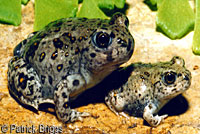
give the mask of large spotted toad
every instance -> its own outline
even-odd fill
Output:
[[[39,104],[46,103],[50,103],[55,104],[55,109],[58,119],[64,122],[71,122],[83,119],[81,118],[90,115],[84,112],[82,113],[70,108],[70,102],[76,98],[79,94],[95,85],[104,79],[108,75],[131,57],[134,47],[134,40],[128,29],[128,20],[126,16],[120,13],[114,14],[110,20],[109,20],[78,18],[67,18],[58,20],[47,25],[43,30],[30,34],[29,37],[16,46],[14,50],[14,56],[10,61],[8,67],[8,84],[10,93],[18,100],[22,103],[33,107],[38,110]]]
[[[183,59],[179,57],[174,56],[171,61],[167,62],[162,62],[151,64],[147,64],[139,63],[133,64],[124,69],[120,70],[117,77],[128,78],[124,82],[114,89],[109,92],[105,99],[107,105],[114,113],[118,114],[118,112],[125,116],[124,112],[128,113],[134,116],[142,116],[151,126],[155,126],[159,125],[162,120],[168,116],[164,115],[161,116],[157,115],[158,111],[170,100],[176,96],[182,93],[190,87],[191,81],[191,75],[190,71],[185,68],[184,64],[185,64]]]

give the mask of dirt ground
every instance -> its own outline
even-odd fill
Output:
[[[27,109],[18,104],[9,94],[7,86],[7,67],[9,59],[12,57],[13,48],[29,34],[33,31],[34,14],[33,7],[33,3],[31,2],[26,6],[22,8],[22,13],[23,19],[21,25],[17,27],[0,24],[0,76],[0,133],[6,132],[17,133],[17,130],[21,132],[24,131],[27,133],[31,132],[32,128],[41,128],[41,133],[45,127],[46,133],[51,131],[58,132],[62,131],[64,133],[87,133],[97,134],[101,133],[116,134],[177,134],[196,134],[200,133],[200,83],[199,85],[200,77],[200,57],[193,54],[191,48],[192,44],[193,32],[191,32],[183,38],[179,40],[171,40],[162,34],[155,31],[156,25],[155,26],[156,12],[151,11],[147,5],[141,0],[127,0],[127,9],[126,14],[129,19],[129,28],[135,40],[135,50],[133,55],[129,61],[124,66],[134,62],[150,62],[167,61],[176,55],[183,57],[185,59],[186,67],[192,72],[192,86],[182,95],[177,97],[170,102],[161,110],[159,114],[169,114],[169,117],[164,120],[158,127],[150,127],[142,118],[130,117],[128,118],[117,116],[108,109],[104,102],[102,92],[104,90],[101,85],[89,90],[80,96],[77,101],[74,102],[74,106],[77,110],[92,113],[91,117],[84,118],[83,122],[78,122],[66,124],[59,122],[54,114],[49,113],[42,111],[35,112],[29,109]],[[194,1],[190,1],[192,5]]]

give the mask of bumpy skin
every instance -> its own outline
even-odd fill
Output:
[[[159,125],[162,120],[168,116],[166,115],[159,116],[157,115],[153,116],[170,100],[176,96],[182,93],[190,87],[191,81],[191,75],[190,71],[185,68],[184,64],[184,60],[180,57],[174,56],[171,61],[167,62],[161,62],[153,64],[147,64],[139,63],[133,64],[126,68],[118,71],[123,73],[129,70],[130,74],[127,81],[126,81],[118,88],[113,90],[109,92],[105,99],[106,103],[111,110],[116,114],[126,112],[134,116],[142,116],[151,126],[155,126]]]
[[[39,104],[46,103],[51,103],[55,104],[55,109],[58,119],[64,122],[71,122],[83,119],[80,117],[88,116],[88,113],[82,113],[70,108],[69,103],[85,90],[92,87],[101,81],[119,66],[130,58],[133,52],[134,45],[134,41],[128,29],[128,20],[126,16],[120,13],[117,13],[109,20],[78,18],[73,18],[61,19],[51,23],[44,28],[43,30],[30,34],[29,37],[16,46],[14,50],[14,56],[10,61],[8,67],[8,84],[10,93],[16,97],[20,102],[38,109]]]

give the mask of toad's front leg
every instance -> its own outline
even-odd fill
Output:
[[[165,114],[167,115],[161,115],[163,116],[156,115],[154,116],[155,113],[157,113],[158,109],[159,106],[151,102],[144,108],[143,118],[150,124],[150,125],[155,127],[156,126],[160,124],[164,119],[165,118],[169,115]]]
[[[85,82],[81,75],[77,74],[74,75],[71,75],[66,77],[65,79],[61,80],[59,84],[57,86],[55,90],[54,95],[55,106],[56,112],[58,119],[65,123],[69,122],[73,122],[77,120],[78,120],[82,121],[82,117],[90,116],[90,114],[85,112],[79,112],[73,109],[71,109],[69,105],[70,97],[75,97],[71,95],[78,94],[85,89]]]

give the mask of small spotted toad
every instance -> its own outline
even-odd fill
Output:
[[[120,76],[117,77],[122,77],[126,71],[129,72],[127,76],[124,77],[128,78],[119,86],[115,89],[110,91],[106,97],[105,96],[105,101],[108,106],[114,113],[118,114],[118,112],[123,115],[127,115],[123,112],[129,113],[130,115],[143,117],[151,126],[156,126],[160,124],[163,119],[167,117],[167,115],[163,115],[161,116],[157,115],[158,111],[169,101],[173,98],[182,93],[188,89],[191,83],[191,75],[190,71],[185,68],[185,64],[183,59],[175,55],[169,62],[162,62],[151,64],[147,64],[139,63],[133,64],[124,69],[120,70],[119,71]]]
[[[110,20],[79,18],[67,18],[58,20],[49,24],[43,29],[40,31],[30,34],[29,37],[16,46],[14,50],[14,56],[10,61],[8,67],[8,85],[10,93],[23,104],[33,106],[37,111],[39,105],[43,103],[50,103],[55,104],[55,111],[59,120],[63,122],[72,122],[78,120],[82,120],[82,117],[89,116],[89,113],[82,113],[70,108],[70,102],[74,100],[82,92],[96,85],[117,68],[131,57],[134,47],[134,40],[128,29],[128,20],[126,16],[120,13],[115,13]]]

